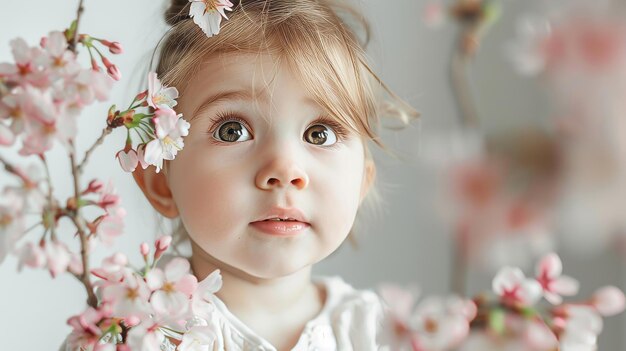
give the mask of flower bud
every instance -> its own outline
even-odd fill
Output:
[[[45,48],[47,44],[48,38],[46,37],[42,37],[40,40],[40,44],[41,48]]]
[[[148,90],[146,90],[138,94],[135,98],[136,101],[140,101],[146,98],[148,94]]]
[[[91,62],[92,70],[99,72],[100,70],[100,68],[95,59],[91,59]]]
[[[114,80],[119,81],[121,78],[121,73],[119,69],[115,65],[111,65],[107,67],[107,72]]]
[[[164,251],[168,249],[172,241],[172,237],[168,235],[166,235],[161,237],[156,240],[155,245],[156,249],[160,251]]]
[[[142,242],[140,246],[140,252],[142,256],[146,257],[149,253],[150,250],[148,244],[146,242]]]
[[[123,51],[123,49],[120,43],[118,42],[112,42],[110,46],[109,47],[109,51],[113,54],[121,54]]]
[[[104,183],[96,179],[94,179],[88,184],[88,188],[84,191],[83,191],[82,195],[88,194],[91,193],[97,193],[101,191],[104,186]]]

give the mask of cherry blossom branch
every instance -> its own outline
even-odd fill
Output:
[[[454,95],[459,109],[458,114],[463,127],[478,127],[478,119],[475,106],[472,97],[471,90],[467,75],[468,64],[471,58],[461,47],[453,55],[450,66],[450,77]],[[468,34],[464,32],[461,36],[460,42],[467,40]]]
[[[96,308],[97,306],[97,298],[95,295],[93,285],[90,280],[89,257],[89,243],[86,236],[85,226],[80,215],[80,190],[78,182],[79,174],[75,158],[75,148],[72,142],[72,152],[70,152],[71,170],[73,177],[73,182],[76,204],[75,208],[69,210],[70,212],[70,217],[77,229],[81,245],[81,253],[83,272],[80,276],[80,280],[86,288],[88,296],[87,303],[90,306]]]
[[[81,17],[84,10],[83,1],[84,0],[80,0],[79,5],[77,9],[77,13],[75,23],[72,27],[74,28],[73,37],[69,45],[70,50],[76,53],[77,44],[79,35],[78,34],[78,30],[80,22]]]
[[[53,187],[50,173],[48,164],[45,155],[41,154],[40,157],[43,163],[46,174],[46,180],[48,188],[48,204],[49,208],[45,210],[49,211],[51,212],[46,213],[44,226],[50,228],[51,232],[51,237],[53,241],[57,241],[56,230],[56,210],[57,208],[55,200],[53,197]],[[51,224],[48,220],[50,215],[52,215]]]
[[[88,158],[92,153],[95,149],[98,146],[102,144],[106,136],[110,134],[113,130],[112,126],[107,126],[107,127],[103,129],[102,133],[98,139],[95,142],[86,152],[83,159],[79,165],[77,167],[77,171],[79,175],[81,175],[88,160]]]

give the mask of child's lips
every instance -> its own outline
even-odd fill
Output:
[[[250,223],[254,228],[258,230],[267,234],[281,236],[291,236],[296,235],[302,232],[311,226],[307,223],[298,221],[285,221],[265,220],[263,221],[258,221]]]

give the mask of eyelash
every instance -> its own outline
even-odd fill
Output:
[[[224,123],[230,121],[236,121],[240,123],[250,130],[252,129],[244,118],[239,117],[237,113],[229,111],[222,111],[217,113],[214,118],[211,118],[211,127],[207,133],[212,136],[219,127]],[[337,143],[325,147],[332,147],[345,140],[349,134],[348,130],[342,125],[330,117],[322,115],[313,121],[308,127],[319,124],[323,124],[333,129],[337,137]],[[211,141],[217,143],[223,143],[223,142],[211,139]]]

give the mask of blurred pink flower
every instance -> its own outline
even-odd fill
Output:
[[[46,264],[49,271],[53,278],[57,277],[60,274],[66,272],[71,261],[71,254],[69,250],[65,244],[60,242],[52,241],[52,240],[45,243],[44,250],[46,257]]]
[[[89,306],[85,311],[78,315],[72,316],[67,320],[67,324],[71,326],[73,330],[68,338],[67,345],[73,350],[82,347],[95,347],[98,343],[103,333],[98,324],[103,318],[110,317],[106,311],[106,308],[95,309]]]
[[[547,301],[555,305],[561,304],[563,300],[561,296],[572,296],[577,294],[579,289],[579,285],[578,281],[571,277],[562,275],[562,263],[558,255],[554,253],[550,253],[543,258],[538,264],[536,270],[537,277],[536,278],[543,288],[543,294]]]
[[[122,282],[128,276],[132,275],[133,271],[128,266],[128,258],[122,253],[118,252],[104,259],[101,266],[92,269],[90,273],[102,279],[94,283],[94,285],[102,287]]]
[[[411,318],[411,324],[417,332],[418,336],[418,343],[423,350],[449,350],[459,345],[467,336],[469,332],[469,323],[476,315],[476,307],[473,302],[454,297],[445,299],[440,297],[431,297],[424,300],[419,304]]]
[[[591,304],[601,315],[606,317],[616,315],[624,311],[626,304],[626,299],[623,292],[615,286],[607,286],[597,290],[593,295],[591,300]]]
[[[444,5],[439,1],[433,1],[426,4],[422,15],[424,23],[429,27],[436,28],[434,27],[439,27],[443,24],[446,17],[446,9]]]
[[[603,323],[602,319],[592,307],[568,305],[563,307],[565,312],[563,317],[558,317],[554,319],[554,323],[563,331],[559,334],[560,350],[568,351],[569,350],[584,350],[595,351],[597,348],[597,337],[603,329]]]
[[[80,70],[80,66],[76,61],[76,56],[72,51],[68,50],[68,43],[63,32],[55,31],[49,33],[48,37],[45,41],[44,49],[48,56],[42,64],[51,75],[53,80],[57,78],[71,78],[77,74]]]
[[[492,283],[493,291],[500,297],[502,302],[506,304],[528,306],[534,305],[540,298],[542,293],[542,288],[540,284],[533,279],[526,278],[523,272],[518,268],[511,267],[507,266],[502,268],[497,274]]]
[[[45,88],[50,85],[49,77],[40,62],[47,62],[47,55],[40,47],[29,47],[25,40],[21,38],[14,38],[10,43],[15,64],[4,63],[0,63],[0,77],[4,77],[8,81],[21,86],[30,85],[40,88]]]
[[[103,215],[97,227],[96,235],[105,245],[110,246],[114,243],[114,240],[122,234],[124,227],[124,218],[127,214],[126,210],[121,207],[118,207]]]
[[[127,344],[131,350],[152,351],[161,351],[160,345],[164,342],[165,336],[159,328],[159,325],[150,320],[144,320],[138,325],[134,327],[129,331]]]
[[[44,266],[46,262],[46,258],[44,250],[38,245],[32,242],[27,242],[19,249],[17,254],[18,258],[18,273],[22,270],[25,265],[31,268],[40,268]]]

